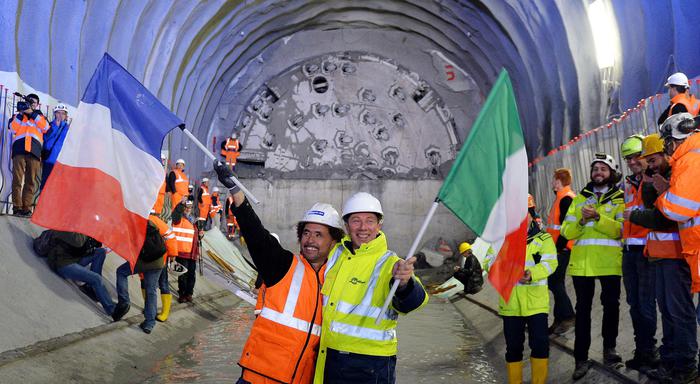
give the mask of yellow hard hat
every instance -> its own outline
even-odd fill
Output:
[[[651,134],[647,136],[643,139],[641,157],[645,157],[653,154],[660,153],[664,152],[664,144],[662,139],[661,139],[659,134],[655,133],[656,134]]]
[[[459,248],[459,253],[461,254],[471,249],[471,245],[469,243],[465,242],[464,242],[460,244],[458,250]]]

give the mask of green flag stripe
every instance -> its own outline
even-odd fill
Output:
[[[460,151],[438,195],[443,204],[478,234],[482,234],[490,214],[496,202],[503,191],[503,176],[507,157],[525,145],[512,86],[505,68],[500,74],[481,111],[474,124],[466,142]]]

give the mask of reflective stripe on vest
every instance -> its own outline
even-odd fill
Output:
[[[346,314],[351,314],[365,317],[376,318],[381,312],[381,307],[376,307],[371,304],[373,295],[375,290],[381,269],[386,261],[394,252],[388,251],[381,257],[375,265],[374,269],[367,285],[368,288],[360,304],[356,305],[341,301],[337,302],[337,311]],[[389,320],[396,320],[398,317],[398,313],[390,308],[383,314],[383,318]]]
[[[343,247],[342,246],[338,246],[335,251],[328,259],[326,263],[326,267],[324,273],[324,281],[327,276],[328,273],[333,267],[339,258],[342,253],[343,249]],[[324,295],[323,296],[323,306],[325,306],[326,305],[328,300],[328,296]]]
[[[645,250],[645,255],[657,258],[681,258],[682,248],[679,233],[677,232],[669,232],[653,231],[648,233],[647,240],[647,244]]]
[[[589,246],[593,245],[598,246],[614,246],[621,247],[622,243],[618,240],[606,239],[583,239],[579,240],[576,240],[575,245],[580,246]]]
[[[645,238],[627,238],[623,240],[626,245],[644,245],[647,243],[647,239]]]
[[[374,320],[381,311],[381,307],[372,306],[372,300],[382,268],[391,255],[395,254],[388,250],[377,262],[374,267],[372,274],[367,284],[367,288],[360,304],[351,304],[340,300],[337,304],[336,311],[344,314],[360,316]],[[330,329],[333,332],[349,336],[371,340],[382,341],[388,341],[393,340],[396,336],[396,332],[394,328],[384,330],[380,330],[347,324],[335,320],[331,322]],[[385,320],[397,320],[398,314],[393,308],[388,308],[382,317]],[[324,295],[324,304],[328,301]]]
[[[308,332],[311,324],[305,320],[296,318],[294,316],[298,298],[300,294],[305,272],[305,266],[299,255],[294,255],[297,260],[297,262],[287,296],[283,312],[279,312],[267,307],[263,306],[259,316],[267,319],[271,321],[303,332]],[[311,335],[320,336],[321,331],[321,327],[316,324],[311,327]]]
[[[700,217],[694,217],[687,221],[678,223],[679,230],[680,229],[686,229],[694,227],[700,225]]]

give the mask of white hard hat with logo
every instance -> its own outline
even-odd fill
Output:
[[[689,89],[689,82],[688,78],[684,73],[678,72],[677,72],[668,77],[667,81],[665,84],[666,88],[672,85],[677,85],[684,86]]]
[[[209,179],[205,177],[202,179],[202,183],[208,183],[209,181]]]
[[[351,213],[366,212],[371,212],[383,216],[381,204],[377,198],[370,194],[365,192],[358,192],[349,198],[345,203],[343,209],[343,218],[346,219]]]
[[[213,186],[212,193],[217,192],[219,192],[220,191],[218,187],[215,186],[214,188]]]
[[[594,164],[598,162],[603,163],[609,166],[611,170],[611,171],[616,172],[618,171],[618,166],[614,158],[611,156],[607,154],[603,153],[595,153],[593,161],[591,162],[591,166],[592,168]]]
[[[68,110],[65,104],[61,103],[60,103],[56,105],[53,111],[54,111],[54,113],[58,111],[62,111],[68,113]]]
[[[185,160],[181,158],[176,160],[176,165],[179,164],[185,165]]]
[[[303,217],[300,221],[300,223],[317,223],[343,230],[344,228],[343,224],[337,211],[330,204],[324,203],[315,203],[310,209],[306,211]]]
[[[670,137],[674,139],[681,140],[686,138],[696,132],[697,132],[697,125],[693,115],[687,112],[673,114],[665,120],[660,129],[661,138],[665,139]]]

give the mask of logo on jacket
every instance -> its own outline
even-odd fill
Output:
[[[367,282],[363,281],[362,281],[355,277],[353,277],[350,281],[350,283],[354,285],[360,284],[364,284]]]

